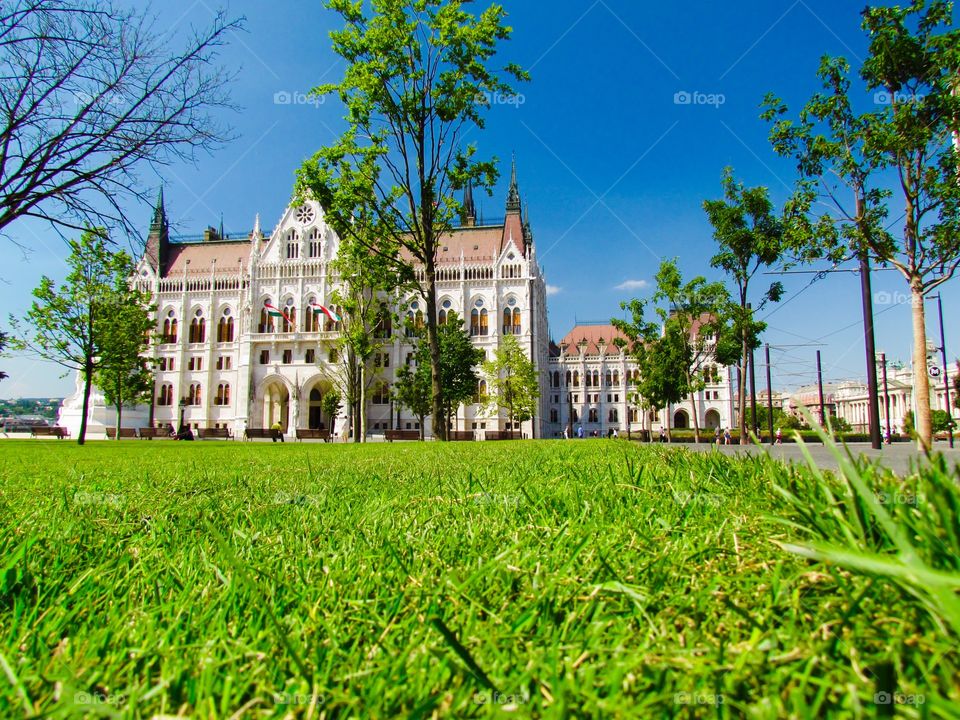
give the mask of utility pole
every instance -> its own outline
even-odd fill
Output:
[[[949,448],[954,448],[953,425],[952,410],[950,397],[949,378],[946,349],[945,348],[945,337],[941,295],[939,291],[936,296],[938,305],[939,324],[941,343],[940,349],[941,351],[943,364],[944,396],[948,420]]]
[[[819,412],[819,420],[821,427],[826,428],[825,404],[824,399],[821,358],[821,351],[817,349],[816,354],[817,380],[818,386]]]
[[[870,275],[870,263],[866,248],[861,248],[858,254],[860,268],[863,318],[865,335],[865,347],[867,362],[868,404],[869,410],[869,432],[873,449],[878,449],[882,447],[879,419],[878,385],[876,367],[876,356],[871,282]],[[858,218],[861,212],[858,207]]]
[[[772,385],[771,380],[770,348],[769,343],[765,344],[766,368],[767,392],[768,420],[768,427],[770,439],[770,444],[774,445],[773,420]]]
[[[754,434],[759,434],[757,419],[756,387],[755,378],[755,351],[751,346],[749,357],[749,375],[751,402],[751,421],[750,428]],[[752,318],[752,304],[747,302],[747,310],[751,313],[750,317]]]
[[[887,365],[885,353],[880,352],[880,363],[881,367],[884,401],[885,428],[887,437],[892,437],[891,431],[890,404],[886,365]]]

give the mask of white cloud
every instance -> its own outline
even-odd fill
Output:
[[[562,288],[557,286],[548,284],[546,287],[546,296],[550,297],[554,296],[562,292]]]
[[[622,291],[633,291],[643,289],[648,287],[650,283],[646,280],[638,279],[631,279],[633,280],[628,280],[614,287],[615,290]]]

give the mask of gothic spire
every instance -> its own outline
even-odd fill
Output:
[[[166,229],[167,223],[167,219],[165,211],[164,202],[163,186],[161,185],[158,193],[158,197],[155,205],[153,217],[150,230],[158,233]]]
[[[473,196],[472,181],[468,180],[464,192],[463,215],[463,221],[465,226],[472,226],[476,224],[476,210]]]
[[[521,210],[521,203],[517,181],[516,160],[514,155],[512,163],[511,175],[511,179],[506,208],[507,214],[518,214]]]

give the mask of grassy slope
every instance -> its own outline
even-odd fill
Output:
[[[61,717],[118,711],[127,718],[182,713],[196,717],[263,716],[487,716],[513,710],[518,716],[723,717],[875,717],[874,692],[886,683],[906,697],[923,694],[924,704],[887,707],[904,716],[950,717],[959,706],[957,646],[908,595],[889,582],[861,577],[788,554],[771,540],[801,540],[801,531],[772,522],[770,515],[797,517],[770,485],[797,480],[759,459],[738,460],[607,441],[370,446],[142,442],[74,444],[0,442],[0,677],[0,716],[34,711]]]

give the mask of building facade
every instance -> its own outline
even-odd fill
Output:
[[[144,255],[137,266],[137,286],[153,295],[160,341],[153,349],[156,391],[152,413],[153,425],[177,427],[181,418],[194,428],[228,427],[237,438],[248,428],[268,428],[278,422],[289,436],[298,428],[347,430],[345,409],[335,419],[324,415],[323,397],[343,385],[344,372],[337,345],[341,324],[314,309],[328,305],[339,280],[330,266],[338,251],[338,239],[317,202],[286,209],[270,234],[262,232],[258,216],[252,233],[230,238],[210,227],[199,237],[171,239],[162,194],[156,206]],[[543,377],[549,360],[545,279],[537,261],[532,229],[523,214],[514,167],[504,219],[491,223],[478,222],[470,187],[466,191],[463,224],[440,242],[437,270],[438,319],[442,323],[456,313],[477,345],[491,359],[505,333],[515,336]],[[381,329],[381,345],[371,362],[366,413],[369,431],[375,435],[390,429],[420,429],[415,418],[393,402],[391,390],[399,368],[413,359],[416,339],[405,320],[421,324],[426,305],[420,296],[389,299],[396,321]],[[479,440],[489,431],[520,430],[527,437],[543,437],[546,406],[544,397],[534,418],[512,429],[505,413],[487,417],[478,403],[458,409],[454,430],[475,431]]]
[[[709,434],[718,429],[734,427],[734,387],[731,368],[707,361],[702,368],[707,385],[692,398],[688,397],[682,402],[659,410],[645,410],[631,385],[640,378],[635,360],[616,343],[627,338],[611,324],[578,324],[557,344],[552,346],[545,386],[542,391],[547,397],[546,437],[573,436],[580,427],[586,436],[606,436],[615,430],[618,434],[657,433],[662,428],[689,429],[694,427],[694,398],[699,429]]]

